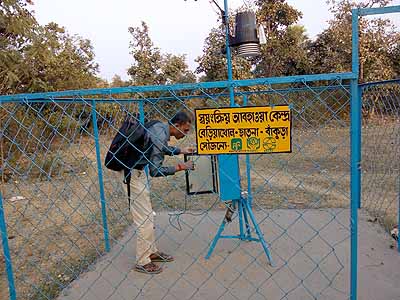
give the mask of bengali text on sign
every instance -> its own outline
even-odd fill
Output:
[[[291,152],[291,111],[288,105],[280,105],[278,106],[222,108],[214,109],[196,109],[195,113],[196,117],[196,128],[197,150],[198,154],[222,154],[269,153],[284,153]]]

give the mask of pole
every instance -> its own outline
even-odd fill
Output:
[[[358,44],[359,40],[358,19],[358,9],[352,9],[352,71],[356,76],[356,78],[351,80],[351,215],[350,219],[351,243],[351,266],[350,270],[351,276],[350,281],[350,300],[357,300],[357,281],[358,259],[358,208],[360,204],[360,190],[361,176],[360,172],[361,150],[361,103],[359,95],[358,83],[359,71],[359,49]]]
[[[226,52],[227,64],[228,80],[229,88],[230,102],[230,106],[234,106],[235,105],[234,96],[234,90],[232,84],[233,79],[232,72],[232,65],[231,54],[229,38],[229,28],[228,7],[228,0],[224,0],[224,18],[223,22],[225,25],[225,32]]]
[[[98,177],[100,193],[101,211],[102,214],[103,230],[106,253],[110,251],[110,246],[108,226],[107,222],[106,205],[105,197],[103,180],[102,163],[100,151],[99,135],[98,131],[97,122],[97,117],[96,104],[95,100],[92,100],[92,119],[94,132],[94,136],[96,151],[97,165],[98,173]]]
[[[8,241],[8,237],[4,210],[3,201],[1,191],[0,193],[0,231],[2,240],[2,244],[5,261],[7,277],[8,281],[10,300],[16,300],[16,292],[14,278],[13,270],[10,252]]]

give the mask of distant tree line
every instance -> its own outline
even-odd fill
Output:
[[[129,45],[133,63],[127,67],[128,80],[124,80],[117,73],[109,83],[98,75],[99,66],[96,62],[94,49],[90,40],[68,32],[65,28],[53,22],[43,25],[38,23],[32,11],[33,0],[1,0],[0,5],[0,95],[77,89],[147,85],[161,85],[202,81],[227,80],[226,58],[221,50],[225,45],[225,37],[222,25],[212,29],[204,42],[203,52],[196,60],[198,66],[193,72],[188,68],[185,55],[165,53],[152,42],[148,26],[144,21],[137,27],[128,27],[131,38]],[[348,0],[328,0],[333,17],[328,27],[313,39],[308,38],[305,27],[297,25],[302,16],[301,12],[283,0],[254,0],[254,6],[258,24],[262,25],[267,36],[267,44],[261,46],[261,56],[251,59],[240,58],[233,53],[233,78],[238,79],[351,71],[351,7],[376,7],[388,5],[390,0],[366,0],[355,2]],[[63,141],[72,140],[92,130],[90,103],[57,105],[38,103],[2,105],[0,112],[2,166],[4,161],[18,161],[19,148],[27,153],[50,147],[58,134],[63,133]],[[360,82],[398,78],[400,74],[400,35],[391,22],[383,17],[374,19],[360,18]],[[343,91],[330,92],[324,103],[316,103],[320,108],[312,107],[306,104],[314,95],[306,92],[294,99],[299,106],[305,107],[302,117],[309,115],[316,122],[326,122],[323,105],[336,109],[343,106],[347,108],[336,112],[341,119],[349,112]],[[145,110],[150,117],[170,118],[176,111],[186,107],[209,105],[205,100],[183,102],[159,100],[146,104]],[[125,117],[119,103],[97,105],[100,130],[118,126],[116,121]],[[112,95],[113,99],[137,97],[157,99],[161,94],[153,92],[140,95]],[[197,94],[182,90],[176,96],[189,98]],[[137,111],[135,104],[128,104],[126,110]],[[279,101],[278,95],[269,95],[270,101]],[[254,101],[263,101],[262,97],[253,96]],[[218,101],[225,101],[222,96]]]
[[[347,0],[328,0],[333,17],[329,22],[329,26],[312,41],[307,35],[304,26],[296,25],[303,14],[284,0],[267,1],[261,0],[255,2],[256,6],[257,22],[262,25],[267,36],[267,44],[261,46],[262,55],[252,60],[245,59],[233,56],[233,75],[235,79],[266,77],[339,72],[351,71],[351,8],[362,7],[385,6],[391,2],[387,0],[371,0],[358,3]],[[364,82],[396,78],[400,76],[400,33],[388,19],[381,18],[370,20],[366,18],[360,18],[360,81]],[[216,55],[224,45],[224,34],[221,28],[214,28],[206,39],[202,55],[197,60],[199,65],[195,72],[199,74],[204,74],[201,80],[207,81],[226,79],[226,62],[223,56]]]
[[[0,4],[0,94],[25,93],[113,86],[142,85],[160,85],[186,82],[226,80],[226,60],[221,51],[225,43],[224,31],[222,26],[212,29],[205,41],[202,55],[195,60],[199,64],[193,73],[188,67],[185,55],[164,53],[152,43],[147,24],[143,21],[140,26],[127,28],[132,37],[129,46],[133,61],[127,72],[129,80],[122,80],[120,75],[116,75],[109,83],[98,75],[99,66],[96,62],[94,50],[90,40],[68,33],[67,29],[53,22],[45,25],[39,25],[30,9],[33,0],[2,0]],[[312,40],[307,35],[305,27],[297,25],[303,14],[284,0],[254,1],[258,24],[262,25],[267,35],[267,44],[261,46],[262,55],[250,60],[233,56],[233,75],[235,79],[351,71],[351,8],[381,6],[389,4],[390,0],[367,0],[355,2],[348,0],[328,0],[333,17],[329,22],[329,26]],[[363,18],[360,21],[360,82],[400,77],[400,34],[386,18],[371,19]]]

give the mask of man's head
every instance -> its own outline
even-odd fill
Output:
[[[189,132],[191,128],[191,120],[190,116],[186,113],[182,111],[175,114],[175,115],[170,121],[170,135],[175,137],[176,139],[180,139],[186,136]]]

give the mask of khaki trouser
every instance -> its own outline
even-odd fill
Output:
[[[152,208],[150,198],[149,185],[145,171],[137,170],[133,170],[130,184],[131,194],[131,207],[130,207],[134,223],[137,229],[137,237],[136,256],[137,264],[144,265],[151,262],[149,257],[149,255],[158,251],[155,244],[154,221],[154,216],[155,214]]]

